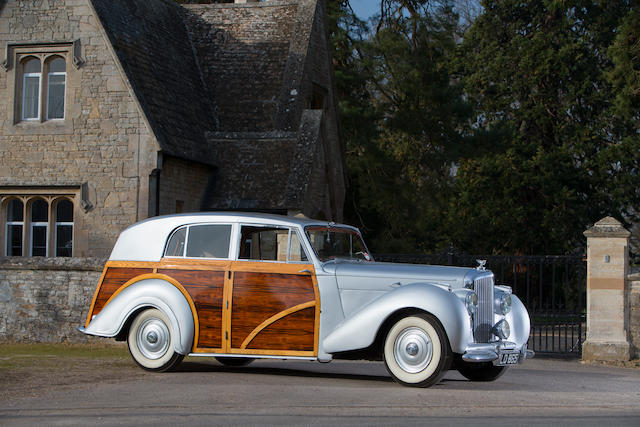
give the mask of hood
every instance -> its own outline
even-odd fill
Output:
[[[335,273],[340,289],[387,289],[392,285],[396,286],[419,282],[436,283],[450,286],[455,289],[464,287],[465,279],[472,280],[480,273],[485,273],[472,268],[441,266],[392,263],[372,262],[373,263],[340,261],[327,263],[323,266],[325,271]]]

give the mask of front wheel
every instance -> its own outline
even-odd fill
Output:
[[[173,343],[174,337],[171,331],[170,323],[167,317],[162,311],[155,309],[147,309],[138,314],[132,323],[129,330],[127,342],[129,351],[135,362],[145,370],[161,372],[173,369],[181,362],[184,356],[175,352],[173,348]]]
[[[456,365],[459,372],[466,378],[472,381],[479,382],[488,382],[496,380],[506,372],[507,368],[506,366],[495,366],[490,362],[482,362],[478,363],[458,361]]]
[[[404,385],[418,387],[428,387],[438,382],[451,365],[452,353],[445,333],[441,325],[434,316],[424,313],[400,319],[392,326],[386,337],[384,345],[384,359],[388,371],[395,380]]]

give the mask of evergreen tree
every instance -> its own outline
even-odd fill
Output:
[[[465,145],[459,128],[468,116],[469,111],[462,99],[461,87],[452,81],[449,68],[456,49],[455,32],[458,19],[449,1],[385,0],[381,4],[381,13],[375,17],[368,27],[356,18],[346,2],[336,3],[341,7],[332,10],[342,13],[332,32],[342,128],[347,147],[347,163],[350,174],[350,187],[347,218],[362,228],[376,251],[431,251],[449,244],[441,229],[444,224],[452,180],[451,165]]]
[[[630,8],[626,2],[601,2],[578,0],[536,0],[525,2],[510,0],[488,0],[483,2],[484,10],[464,37],[459,64],[466,91],[475,109],[476,155],[460,162],[455,197],[451,200],[450,228],[455,244],[470,252],[518,253],[559,253],[572,251],[584,245],[582,233],[588,225],[608,214],[627,221],[634,217],[633,208],[638,206],[638,140],[624,120],[614,114],[615,91],[607,75],[614,67],[606,51],[612,44],[621,20],[629,14]]]

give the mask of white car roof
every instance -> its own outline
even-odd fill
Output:
[[[166,241],[172,231],[181,226],[186,225],[206,223],[246,223],[284,226],[303,227],[310,225],[328,225],[329,222],[300,217],[258,213],[204,212],[202,213],[190,213],[153,217],[134,224],[125,229],[120,235],[113,249],[109,260],[116,261],[159,261],[162,257]],[[335,226],[347,227],[358,230],[353,227],[341,224],[335,224]]]

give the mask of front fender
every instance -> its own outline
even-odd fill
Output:
[[[366,348],[373,343],[378,332],[384,321],[395,312],[402,309],[413,308],[431,313],[440,321],[446,333],[453,352],[462,353],[468,342],[472,342],[470,317],[463,303],[454,293],[434,285],[417,283],[403,286],[393,290],[376,299],[336,327],[323,341],[323,348],[328,353],[332,353]]]
[[[528,340],[530,332],[530,318],[526,308],[517,296],[511,294],[512,303],[511,310],[505,317],[509,323],[511,328],[511,334],[508,340],[516,343],[518,347],[522,347],[522,345],[526,344]]]
[[[116,295],[91,321],[88,326],[80,331],[87,334],[106,337],[114,337],[120,332],[131,315],[141,308],[146,307],[154,307],[166,314],[169,319],[172,334],[179,339],[174,340],[174,349],[177,353],[185,355],[190,352],[195,334],[195,324],[192,310],[187,299],[176,286],[162,279],[145,279],[128,286]]]

